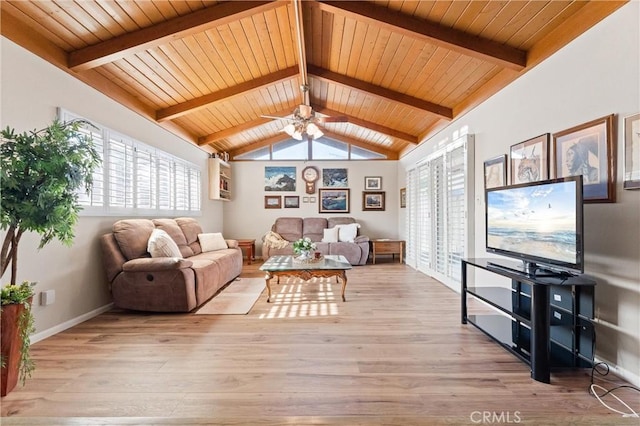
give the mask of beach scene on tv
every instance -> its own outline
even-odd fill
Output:
[[[575,263],[577,258],[576,247],[576,202],[575,185],[572,181],[547,185],[505,189],[487,193],[487,247],[545,258],[563,262]]]

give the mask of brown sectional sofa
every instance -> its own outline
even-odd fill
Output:
[[[271,247],[265,244],[262,248],[262,254],[264,259],[276,255],[293,255],[293,242],[303,237],[309,237],[317,246],[316,251],[320,252],[324,255],[343,255],[353,265],[363,265],[367,262],[369,251],[369,237],[358,235],[353,242],[321,242],[324,229],[331,228],[337,225],[357,223],[355,219],[350,217],[310,218],[288,217],[281,217],[276,220],[271,229],[272,230],[290,243],[284,248],[277,248]]]
[[[235,240],[226,240],[230,248],[203,253],[197,236],[203,232],[198,222],[192,218],[177,218],[175,219],[136,219],[120,220],[113,225],[113,232],[102,236],[100,240],[103,254],[103,261],[115,306],[120,308],[143,311],[166,312],[188,312],[201,305],[213,296],[220,288],[240,275],[243,261],[242,254]],[[152,232],[157,227],[167,232],[177,245],[183,257],[151,257],[147,250],[147,243]]]

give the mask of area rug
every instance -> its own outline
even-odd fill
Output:
[[[265,278],[242,278],[232,282],[218,294],[201,307],[195,314],[206,314],[210,315],[221,314],[235,314],[242,315],[248,313],[265,289]]]

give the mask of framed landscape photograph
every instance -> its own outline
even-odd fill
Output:
[[[266,191],[279,191],[296,192],[296,167],[283,167],[265,166],[264,189]]]
[[[503,186],[506,185],[506,155],[504,154],[488,160],[484,161],[484,177],[485,189]]]
[[[614,115],[609,115],[553,134],[553,146],[555,157],[555,174],[557,178],[569,176],[583,175],[583,195],[585,203],[592,203],[615,202],[615,188],[616,176]]]
[[[624,189],[640,189],[640,113],[624,118],[624,166],[623,177],[624,175],[623,186]]]
[[[264,198],[264,208],[267,209],[280,209],[281,207],[281,196],[266,195]]]
[[[350,201],[350,189],[334,189],[326,188],[324,189],[319,189],[319,213],[349,213]]]
[[[379,191],[377,192],[363,192],[363,211],[385,211],[385,191]]]
[[[549,147],[550,134],[547,133],[511,146],[510,153],[510,185],[533,182],[549,179],[549,157],[548,153]]]
[[[400,208],[406,208],[406,187],[400,189]]]
[[[300,197],[298,196],[284,196],[284,208],[299,208],[300,206]]]
[[[381,190],[382,188],[382,177],[365,177],[365,186],[364,186],[366,191],[370,191]]]
[[[328,168],[322,170],[322,186],[326,188],[331,188],[335,187],[344,188],[348,187],[348,170],[345,168]]]

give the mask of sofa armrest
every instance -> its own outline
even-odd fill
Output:
[[[171,270],[183,269],[190,268],[193,264],[193,262],[189,260],[175,257],[161,257],[157,258],[143,258],[133,259],[123,264],[123,271],[128,272],[147,272]]]
[[[356,243],[368,242],[369,241],[369,237],[367,236],[357,236],[354,241]]]
[[[238,241],[236,240],[230,239],[226,239],[225,241],[227,244],[228,248],[238,248]]]

